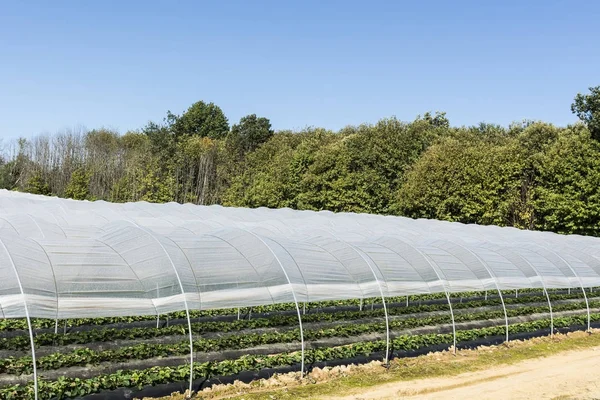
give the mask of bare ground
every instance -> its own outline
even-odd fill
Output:
[[[504,366],[471,373],[466,373],[451,377],[424,379],[390,383],[371,388],[362,393],[338,397],[329,397],[330,399],[347,400],[388,399],[432,400],[451,399],[503,400],[510,399],[600,399],[600,346],[580,351],[571,351],[547,357],[523,361],[513,365]]]

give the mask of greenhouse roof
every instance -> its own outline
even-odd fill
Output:
[[[530,288],[580,288],[600,286],[600,239],[589,237],[421,219],[363,214],[302,211],[260,208],[252,209],[170,203],[154,204],[143,202],[117,204],[100,201],[77,201],[1,190],[0,195],[0,312],[0,318],[24,317],[63,318],[160,314],[177,310],[240,307],[278,303],[408,295],[414,294]]]

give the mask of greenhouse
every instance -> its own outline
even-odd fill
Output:
[[[590,325],[589,293],[600,284],[600,239],[589,237],[420,219],[416,220],[403,217],[261,208],[249,209],[169,203],[155,204],[143,202],[118,204],[101,201],[79,201],[4,191],[0,195],[0,314],[3,319],[27,318],[35,367],[35,346],[31,318],[56,320],[55,334],[61,321],[66,319],[131,316],[157,316],[183,310],[187,316],[192,366],[194,354],[190,312],[196,310],[232,309],[293,302],[302,343],[302,371],[304,367],[303,305],[310,302],[355,299],[380,298],[385,315],[388,347],[390,339],[386,298],[427,294],[444,294],[454,323],[451,294],[471,291],[492,292],[499,296],[504,312],[507,340],[509,323],[503,296],[506,290],[539,289],[545,294],[552,318],[549,289],[577,290],[585,298],[588,329]]]

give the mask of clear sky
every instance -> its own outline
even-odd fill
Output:
[[[445,110],[453,126],[483,122],[504,124],[523,119],[540,119],[562,125],[576,121],[569,108],[574,95],[600,83],[600,1],[527,0],[517,1],[352,1],[284,1],[62,1],[4,1],[0,6],[0,137],[9,138],[55,132],[82,124],[89,129],[105,126],[123,132],[143,126],[149,120],[161,121],[168,109],[179,114],[198,99],[218,103],[233,124],[250,112],[270,118],[275,129],[294,129],[313,125],[335,129],[394,115],[406,121],[429,110]]]

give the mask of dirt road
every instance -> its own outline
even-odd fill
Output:
[[[425,400],[471,399],[484,400],[545,399],[600,399],[600,346],[585,350],[565,352],[548,357],[524,361],[517,364],[493,368],[486,370],[449,377],[399,382],[378,386],[358,394],[334,398],[341,400],[394,399]]]

